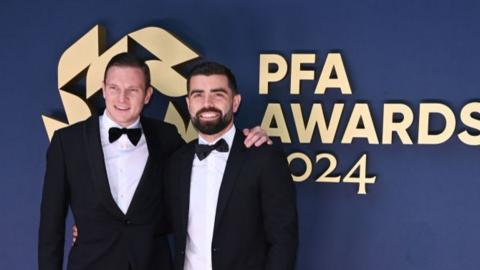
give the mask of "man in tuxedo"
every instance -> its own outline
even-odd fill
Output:
[[[187,79],[188,89],[187,103],[192,122],[200,135],[197,140],[186,145],[174,153],[168,166],[165,171],[166,181],[166,195],[169,217],[175,234],[175,265],[177,270],[242,270],[246,269],[271,270],[294,269],[298,239],[295,191],[286,159],[282,152],[271,146],[266,145],[256,148],[247,149],[242,143],[244,136],[236,130],[232,116],[238,110],[241,100],[237,90],[235,78],[229,69],[222,65],[210,61],[194,67]]]
[[[171,269],[171,259],[168,244],[165,236],[167,229],[164,213],[162,171],[167,158],[184,143],[173,126],[151,118],[141,116],[142,109],[149,101],[153,93],[148,66],[131,53],[122,53],[112,58],[107,66],[102,89],[106,107],[104,113],[55,132],[47,153],[47,164],[42,195],[38,257],[40,270],[62,270],[65,229],[65,220],[68,208],[71,208],[79,234],[69,254],[68,269],[75,270],[136,270]],[[250,145],[255,141],[258,145],[265,141],[264,132],[257,129],[249,134],[251,141],[245,142]]]

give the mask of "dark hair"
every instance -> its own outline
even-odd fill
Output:
[[[141,69],[144,75],[145,81],[145,86],[146,90],[150,85],[150,71],[148,65],[141,59],[134,54],[129,52],[124,52],[126,53],[121,53],[114,56],[108,63],[105,70],[104,81],[106,80],[107,73],[110,68],[113,67],[130,67],[137,68]]]
[[[198,75],[203,75],[207,76],[214,75],[224,75],[227,77],[229,86],[235,95],[239,93],[237,87],[236,80],[234,74],[225,66],[216,62],[208,61],[209,62],[204,62],[197,65],[192,68],[187,78],[187,91],[190,92],[190,81],[193,76]]]

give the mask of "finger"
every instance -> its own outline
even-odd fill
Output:
[[[254,128],[250,130],[248,136],[266,136],[266,134],[262,129],[256,128]]]
[[[252,136],[251,139],[255,144],[256,146],[260,146],[262,144],[266,142],[270,144],[272,143],[266,132],[262,129],[258,127],[259,128],[255,131],[251,131]],[[257,141],[258,143],[261,137],[262,139],[258,145]]]
[[[244,143],[247,148],[250,148],[256,141],[257,139],[258,141],[258,137],[254,131],[253,133],[251,129],[249,133],[246,137]]]
[[[78,229],[76,225],[74,224],[72,228],[72,246],[75,243],[78,236]]]
[[[267,138],[265,137],[261,137],[255,142],[255,146],[258,147],[265,143],[266,141],[267,143]]]
[[[253,145],[253,141],[249,138],[251,137],[246,137],[246,139],[244,141],[244,145],[248,148],[249,148]]]
[[[250,132],[250,130],[246,128],[244,130],[243,128],[243,133],[245,136],[249,136],[248,135]]]
[[[256,134],[251,136],[250,137],[249,142],[249,146],[247,147],[250,147],[254,145],[257,145],[257,143],[262,137]]]

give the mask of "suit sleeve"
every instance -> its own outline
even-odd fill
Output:
[[[40,270],[61,270],[63,261],[65,226],[65,221],[68,209],[69,195],[67,182],[64,156],[61,138],[57,131],[55,132],[47,152],[47,161],[44,182],[41,206],[38,251],[38,262]]]
[[[295,188],[292,180],[287,161],[284,155],[280,150],[272,150],[267,158],[267,165],[263,168],[262,175],[261,198],[264,221],[264,229],[269,246],[265,268],[267,270],[290,270],[295,268],[296,256],[298,241],[298,229]]]
[[[173,190],[172,175],[173,169],[172,169],[174,162],[172,162],[173,156],[175,152],[185,145],[185,141],[183,139],[177,131],[177,129],[172,126],[171,131],[172,136],[169,145],[170,149],[170,153],[165,163],[162,174],[163,192],[163,196],[165,208],[165,217],[166,231],[171,233],[173,230],[173,222],[172,224],[173,216],[172,210],[174,206],[172,201],[173,199],[172,188]]]
[[[173,198],[172,189],[173,189],[171,181],[171,171],[172,173],[171,165],[172,167],[171,162],[172,157],[171,157],[167,160],[166,164],[165,169],[164,167],[162,178],[163,176],[163,196],[165,208],[165,219],[164,219],[167,226],[167,230],[169,233],[173,232],[173,209],[172,211],[173,205],[173,201],[172,203]]]
[[[172,144],[173,148],[173,152],[172,153],[179,149],[186,144],[186,143],[177,131],[175,129],[175,135]]]

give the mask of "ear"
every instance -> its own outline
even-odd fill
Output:
[[[153,89],[150,85],[146,90],[146,96],[145,94],[144,104],[148,104],[151,97],[153,93]]]
[[[232,109],[233,113],[236,113],[237,112],[241,102],[241,96],[240,94],[236,94],[233,98],[233,102]]]

